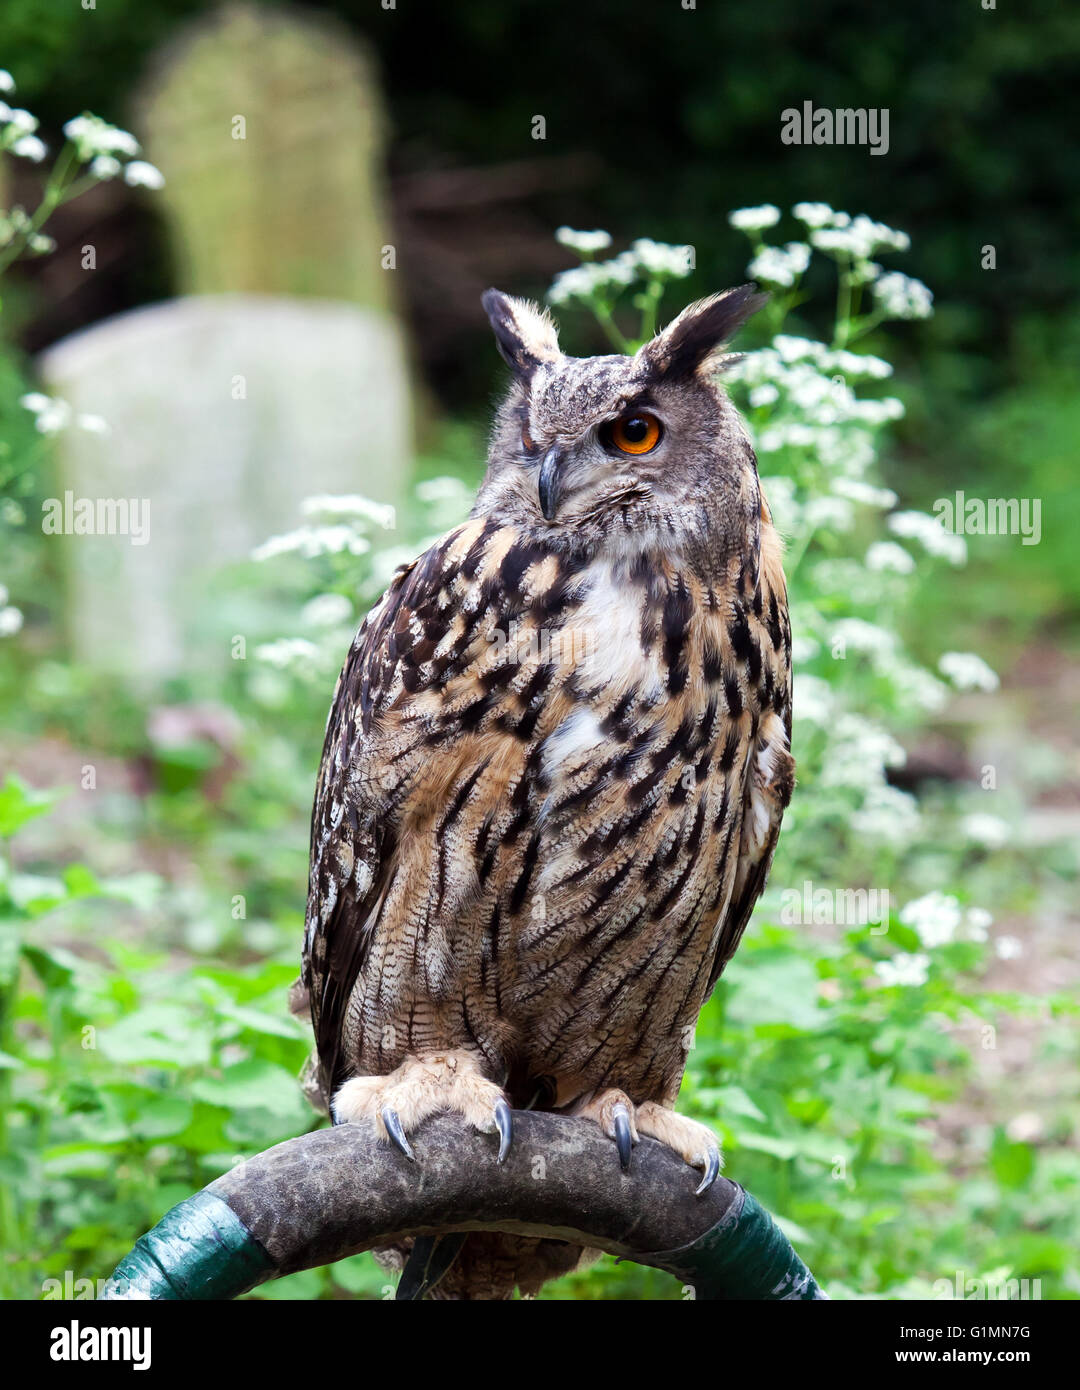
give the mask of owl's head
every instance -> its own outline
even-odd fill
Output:
[[[551,316],[533,304],[490,290],[482,297],[500,350],[514,377],[496,416],[485,477],[474,511],[544,532],[548,544],[622,550],[721,541],[726,533],[734,540],[760,506],[753,452],[743,424],[717,378],[724,365],[723,348],[739,327],[765,300],[749,285],[693,303],[635,354],[576,358],[562,354]]]

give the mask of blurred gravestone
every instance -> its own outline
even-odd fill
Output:
[[[391,309],[391,274],[382,268],[384,246],[391,241],[382,203],[380,113],[368,62],[351,38],[290,13],[236,5],[198,27],[157,65],[136,125],[150,158],[167,176],[161,198],[185,297],[109,320],[58,344],[41,358],[46,383],[78,411],[105,417],[108,436],[71,429],[61,440],[61,483],[76,498],[148,499],[151,538],[141,545],[122,535],[62,537],[70,578],[71,628],[77,655],[92,664],[144,678],[221,664],[230,655],[226,643],[204,644],[207,582],[215,572],[269,536],[297,525],[300,500],[314,493],[361,492],[382,501],[396,501],[410,458],[410,395],[403,335]]]

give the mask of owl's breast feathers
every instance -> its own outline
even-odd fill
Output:
[[[760,540],[707,581],[659,555],[622,561],[578,561],[547,548],[541,535],[477,519],[452,532],[398,576],[358,633],[341,675],[328,724],[313,816],[311,875],[304,959],[325,1091],[353,1072],[386,1073],[404,1056],[456,1034],[484,1055],[493,1076],[554,1077],[553,1104],[607,1081],[656,1098],[675,1094],[699,1006],[735,949],[764,882],[795,772],[790,753],[790,633],[778,542],[764,513]]]

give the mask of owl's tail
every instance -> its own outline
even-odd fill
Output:
[[[560,1240],[518,1236],[494,1232],[474,1232],[418,1237],[410,1243],[396,1297],[400,1300],[502,1301],[512,1299],[516,1287],[526,1298],[535,1295],[546,1281],[562,1276],[599,1254]]]

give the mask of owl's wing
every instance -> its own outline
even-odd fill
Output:
[[[795,762],[790,752],[792,710],[791,699],[791,636],[779,541],[770,524],[762,527],[762,562],[760,576],[760,614],[750,620],[751,633],[763,661],[771,666],[770,687],[774,693],[774,705],[762,718],[747,772],[738,858],[732,890],[722,925],[708,985],[709,994],[736,950],[757,901],[764,888],[779,835],[783,814],[791,799],[795,777]]]
[[[763,722],[763,734],[756,743],[747,777],[738,859],[732,891],[721,929],[707,992],[711,993],[724,968],[737,949],[754,907],[764,888],[779,835],[782,817],[791,797],[794,784],[795,762],[788,750],[790,723],[773,716]]]
[[[392,633],[399,621],[409,622],[409,591],[419,561],[399,569],[387,591],[359,629],[338,680],[328,721],[312,813],[310,875],[301,979],[308,991],[324,1096],[327,1100],[342,1077],[341,1049],[344,1021],[351,993],[369,952],[388,878],[393,850],[387,827],[391,796],[375,773],[381,756],[377,716],[387,703],[394,685],[395,667]]]

